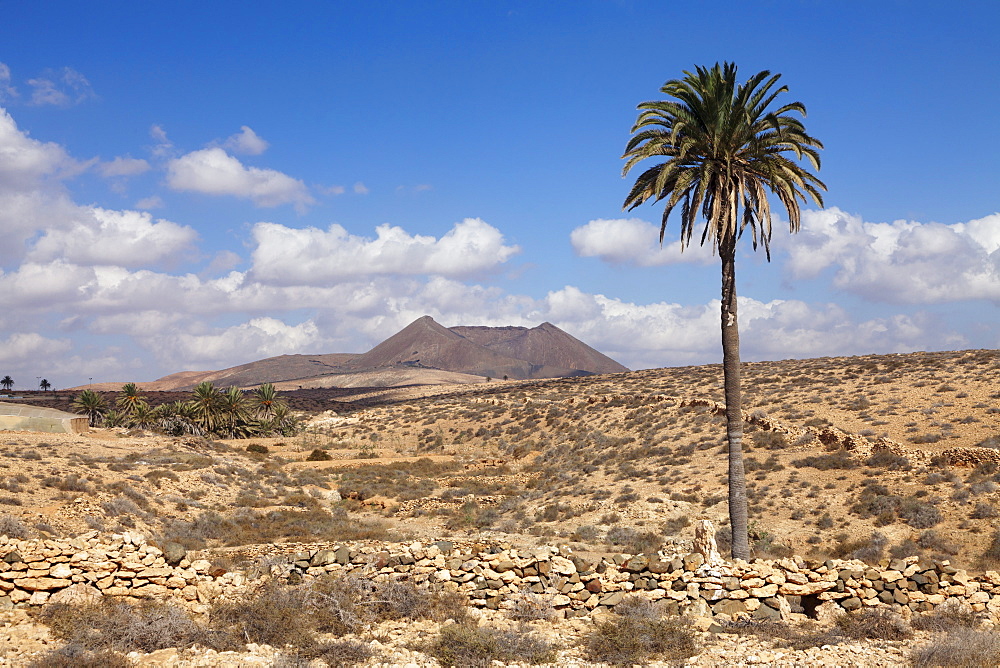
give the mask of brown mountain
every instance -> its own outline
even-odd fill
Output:
[[[365,383],[373,371],[406,370],[411,372],[390,375],[402,383],[480,382],[483,377],[522,379],[563,377],[622,372],[628,369],[548,322],[533,328],[463,326],[448,329],[427,316],[423,316],[364,354],[281,355],[217,371],[189,371],[172,374],[151,383],[140,384],[146,390],[187,390],[206,380],[220,386],[251,387],[267,382],[280,383],[286,387],[349,387]],[[397,382],[382,374],[383,382]]]
[[[479,345],[509,357],[524,360],[538,366],[579,370],[589,373],[616,373],[628,371],[627,368],[548,322],[533,328],[517,327],[496,327],[456,326],[450,330]]]

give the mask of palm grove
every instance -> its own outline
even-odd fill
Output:
[[[195,387],[189,400],[169,402],[152,407],[134,382],[123,385],[112,407],[101,394],[89,389],[82,391],[73,401],[74,409],[89,416],[90,426],[123,427],[155,430],[170,435],[210,435],[229,438],[278,435],[285,436],[295,433],[296,423],[286,403],[280,399],[273,385],[265,384],[248,393],[234,386],[221,391],[209,382],[204,382]]]
[[[699,215],[705,222],[699,243],[710,242],[722,261],[721,321],[729,467],[729,508],[733,558],[749,559],[747,495],[742,450],[743,425],[735,271],[736,243],[748,229],[754,251],[761,244],[770,261],[771,216],[768,195],[776,197],[788,214],[789,232],[797,232],[800,225],[800,203],[810,198],[822,207],[823,182],[799,164],[804,157],[818,170],[821,142],[807,133],[801,121],[790,114],[806,115],[804,104],[795,101],[770,109],[777,98],[789,89],[776,85],[781,75],[762,70],[743,83],[737,82],[737,67],[731,63],[716,64],[710,68],[698,67],[681,78],[668,81],[659,90],[672,99],[643,102],[625,151],[623,175],[647,160],[659,161],[638,176],[623,205],[629,211],[648,201],[665,202],[660,229],[661,245],[670,213],[680,205],[682,250],[690,243]]]

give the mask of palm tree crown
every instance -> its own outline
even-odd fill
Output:
[[[3,387],[4,390],[9,391],[13,388],[14,380],[9,375],[5,375],[0,381],[0,387]]]
[[[796,161],[805,157],[819,170],[821,141],[807,134],[801,121],[790,113],[806,114],[804,104],[792,101],[772,111],[768,109],[777,96],[788,91],[787,86],[775,87],[780,76],[763,70],[742,84],[736,84],[737,65],[728,63],[690,72],[682,79],[668,80],[660,90],[674,100],[643,102],[626,149],[623,176],[645,159],[666,159],[643,172],[637,179],[623,205],[630,210],[649,200],[666,200],[660,231],[661,244],[668,218],[675,207],[681,205],[681,247],[688,245],[699,214],[707,221],[700,243],[710,238],[717,251],[727,239],[738,237],[750,226],[754,249],[760,241],[769,257],[771,225],[768,191],[774,194],[788,212],[790,232],[798,231],[800,223],[800,203],[808,196],[821,206],[823,183]]]
[[[822,182],[798,163],[804,157],[818,170],[820,141],[806,133],[802,122],[791,113],[805,116],[805,106],[795,101],[770,110],[771,105],[788,87],[776,87],[780,75],[762,70],[740,85],[734,63],[715,64],[712,68],[697,67],[695,72],[666,82],[660,91],[673,99],[638,104],[640,112],[625,150],[623,176],[646,159],[661,160],[638,176],[622,207],[630,210],[648,201],[665,201],[660,230],[661,245],[669,216],[675,207],[681,205],[681,249],[689,244],[699,216],[706,220],[700,243],[710,240],[722,263],[721,321],[729,467],[729,508],[733,558],[749,559],[747,494],[742,451],[743,423],[741,403],[739,340],[735,272],[736,240],[750,227],[754,250],[760,242],[770,260],[771,217],[768,194],[775,196],[788,213],[790,233],[799,230],[800,204],[810,198],[822,207]]]

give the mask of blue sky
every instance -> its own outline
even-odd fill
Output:
[[[805,211],[802,233],[790,238],[777,223],[771,264],[745,248],[737,266],[745,360],[999,346],[1000,260],[1000,124],[1000,59],[992,44],[1000,10],[998,3],[772,1],[751,3],[573,2],[61,2],[5,4],[0,14],[0,248],[0,371],[27,389],[42,375],[59,388],[97,380],[149,380],[178,370],[220,368],[282,353],[364,351],[423,313],[445,324],[535,325],[548,320],[634,368],[718,361],[718,261],[696,249],[677,253],[673,220],[662,252],[654,240],[660,209],[648,205],[626,214],[620,156],[640,101],[659,98],[659,86],[696,65],[732,59],[743,77],[770,68],[808,108],[807,129],[826,144],[820,176],[829,186],[824,208]]]

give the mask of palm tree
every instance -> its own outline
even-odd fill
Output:
[[[89,418],[89,426],[94,427],[100,423],[101,418],[107,410],[107,405],[103,396],[89,389],[85,389],[72,401],[72,407],[79,412],[87,414]]]
[[[821,142],[807,134],[801,121],[789,113],[806,114],[804,104],[795,101],[771,110],[767,109],[788,87],[775,87],[780,76],[763,70],[739,85],[734,63],[715,64],[712,68],[697,67],[695,72],[666,82],[660,91],[673,99],[643,102],[624,154],[623,176],[645,159],[663,160],[644,171],[636,180],[622,207],[631,210],[648,201],[665,201],[660,231],[661,245],[669,215],[677,205],[681,205],[681,248],[688,246],[699,215],[706,221],[700,244],[709,239],[722,260],[721,326],[729,458],[729,505],[733,558],[749,559],[747,503],[742,447],[743,423],[741,404],[739,344],[735,282],[735,254],[738,237],[749,227],[754,250],[760,242],[770,260],[771,219],[768,192],[775,196],[788,213],[790,233],[798,231],[800,223],[799,201],[806,202],[807,196],[821,206],[823,183],[798,163],[805,156],[818,171]]]
[[[46,379],[42,378],[39,384],[40,389],[44,392],[44,391],[48,391],[51,387],[51,383]]]
[[[254,391],[254,400],[253,398],[255,412],[263,419],[268,419],[274,416],[274,412],[277,406],[281,403],[277,397],[277,391],[271,383],[265,383]]]
[[[135,412],[139,405],[143,400],[138,386],[134,382],[129,382],[122,386],[120,393],[116,401],[116,407],[126,414],[131,414]]]
[[[216,431],[223,413],[222,404],[223,395],[210,381],[204,381],[195,387],[191,403],[194,414],[199,425],[206,433]]]
[[[154,425],[157,421],[158,416],[155,409],[150,406],[150,404],[143,399],[139,399],[134,405],[128,418],[130,426],[137,429],[148,429]]]
[[[203,435],[203,430],[197,425],[197,415],[191,402],[181,401],[175,401],[157,406],[154,412],[158,427],[165,433],[174,436],[181,436],[186,434]]]
[[[2,386],[4,390],[9,391],[13,388],[14,380],[9,375],[5,375],[0,381],[0,386]]]
[[[221,411],[225,418],[229,437],[236,437],[238,428],[246,425],[249,415],[246,406],[246,400],[243,392],[239,387],[231,386],[220,396],[221,407]]]

